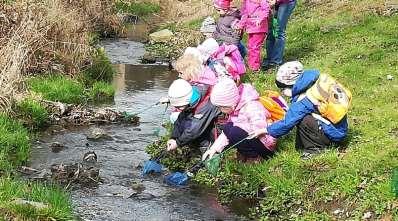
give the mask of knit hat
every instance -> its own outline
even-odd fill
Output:
[[[201,25],[200,32],[205,33],[214,33],[216,29],[216,23],[214,18],[210,16],[206,18],[205,18]]]
[[[219,46],[219,45],[215,39],[213,38],[208,38],[201,44],[197,46],[198,51],[199,50],[202,55],[202,59],[204,62],[208,60],[211,56],[212,55],[218,50]]]
[[[193,92],[192,86],[186,81],[182,79],[176,79],[170,86],[168,92],[168,96],[170,100],[170,104],[175,107],[183,106],[189,104],[192,96]]]
[[[228,10],[230,7],[231,0],[213,0],[214,6],[217,8],[225,10]]]
[[[239,100],[239,91],[235,83],[232,79],[228,78],[222,78],[213,88],[211,94],[210,99],[212,103],[216,106],[235,107],[237,104]]]
[[[296,81],[303,72],[303,65],[298,61],[290,61],[292,62],[287,62],[280,66],[280,68],[278,70],[276,77],[276,81],[280,83],[282,85],[290,86],[294,85]]]

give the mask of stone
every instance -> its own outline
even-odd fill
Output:
[[[48,209],[49,207],[49,206],[43,203],[39,202],[31,201],[19,198],[18,198],[13,201],[12,200],[12,204],[22,206],[27,206],[32,207],[39,210]]]
[[[131,185],[132,189],[138,193],[140,193],[144,191],[145,189],[145,185],[144,187],[143,183],[139,182],[133,182]]]
[[[50,147],[51,151],[55,153],[58,153],[64,149],[67,148],[66,146],[58,142],[55,142],[51,144]]]
[[[97,161],[97,156],[95,152],[93,151],[88,151],[90,152],[86,152],[83,157],[83,161],[87,163],[96,163]]]
[[[87,135],[87,139],[90,140],[96,140],[105,139],[109,139],[111,138],[103,129],[99,128],[93,128],[89,135]]]
[[[142,56],[141,61],[141,63],[146,64],[151,64],[155,63],[157,58],[151,53],[147,52]]]
[[[364,212],[362,219],[365,220],[370,219],[372,216],[373,215],[372,212],[366,212],[365,214]]]
[[[393,80],[394,78],[394,76],[390,75],[388,75],[386,76],[387,80]]]
[[[336,217],[337,216],[341,214],[344,213],[344,210],[340,209],[335,209],[337,210],[333,211],[333,213]]]
[[[168,42],[173,37],[173,33],[169,30],[168,29],[164,29],[150,34],[149,36],[151,41],[156,42],[154,43],[161,42]]]

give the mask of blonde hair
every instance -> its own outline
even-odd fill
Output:
[[[202,62],[198,57],[191,54],[185,54],[180,57],[177,60],[175,64],[175,70],[179,72],[182,79],[189,81],[198,80],[199,76],[203,70],[203,66]]]

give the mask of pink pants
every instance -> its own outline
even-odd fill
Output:
[[[267,33],[249,33],[248,38],[248,64],[249,68],[253,71],[257,71],[260,69],[261,61],[261,50],[265,39],[267,35]]]

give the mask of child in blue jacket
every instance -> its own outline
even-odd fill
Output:
[[[335,124],[320,116],[317,106],[313,103],[310,100],[305,94],[308,89],[313,86],[321,74],[318,70],[303,70],[301,63],[297,62],[288,62],[281,66],[278,72],[276,83],[279,88],[281,88],[285,95],[291,96],[291,105],[285,116],[282,120],[276,122],[266,128],[258,130],[252,133],[253,136],[259,136],[266,133],[276,138],[287,134],[292,129],[297,126],[296,140],[295,144],[296,148],[303,149],[307,152],[316,152],[329,146],[334,142],[340,142],[347,136],[348,128],[347,115],[339,122]]]

